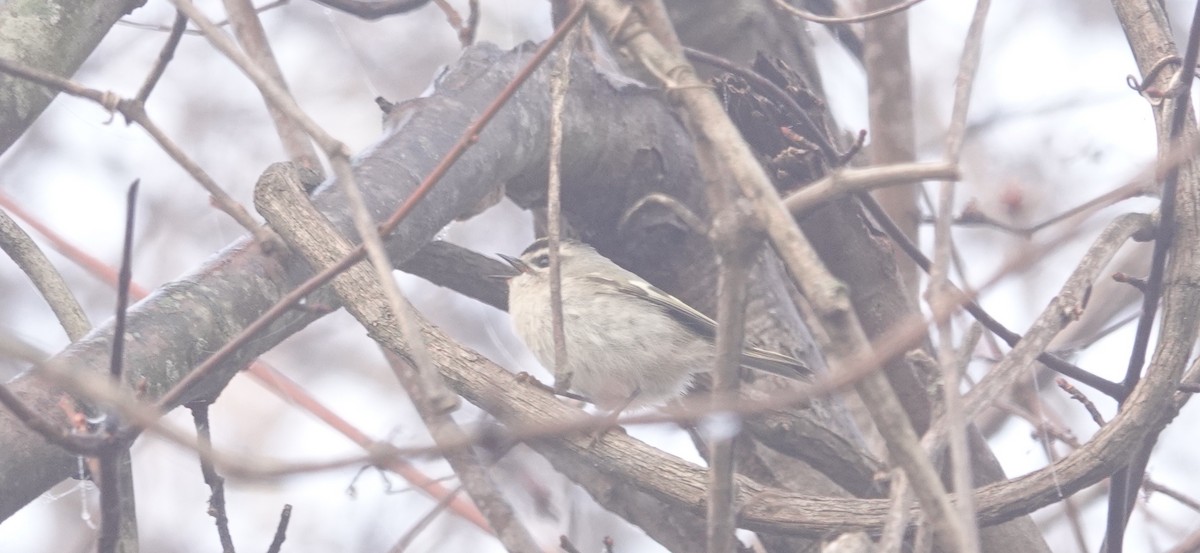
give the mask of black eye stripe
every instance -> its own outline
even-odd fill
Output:
[[[544,253],[536,256],[532,259],[532,264],[537,267],[542,268],[549,267],[550,262],[548,253]]]
[[[522,253],[523,255],[537,250],[546,248],[548,244],[548,239],[544,237],[536,240],[525,249]]]

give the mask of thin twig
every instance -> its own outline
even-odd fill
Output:
[[[1046,228],[1062,222],[1071,220],[1080,214],[1087,212],[1093,212],[1098,208],[1110,206],[1118,202],[1144,194],[1146,190],[1133,187],[1124,186],[1113,190],[1054,215],[1038,223],[1023,227],[1016,227],[990,217],[978,210],[963,213],[958,219],[954,221],[956,225],[986,225],[1027,238]]]
[[[166,42],[160,52],[155,64],[135,97],[135,101],[144,104],[159,80],[164,73],[167,65],[173,57],[178,45],[187,26],[187,17],[181,12],[177,11]]]
[[[866,74],[868,127],[872,136],[871,147],[867,153],[867,161],[873,166],[912,162],[916,159],[916,137],[914,109],[914,73],[910,49],[911,38],[908,14],[867,21],[861,26],[862,46],[862,64]],[[907,235],[916,238],[920,230],[918,219],[920,211],[916,206],[917,194],[926,191],[917,181],[910,181],[899,186],[882,189],[874,196],[902,226]],[[891,252],[897,266],[900,290],[914,305],[918,301],[920,281],[919,271],[914,263],[898,252]],[[866,0],[857,4],[861,11],[872,11],[893,5],[896,0]],[[836,3],[831,2],[819,8],[834,13],[838,8]],[[925,411],[928,406],[909,406],[910,412]],[[815,9],[819,3],[809,3]],[[865,139],[860,134],[859,145]]]
[[[334,282],[335,290],[350,312],[368,329],[378,331],[380,325],[397,325],[407,346],[406,359],[385,350],[386,356],[436,443],[464,440],[465,434],[449,414],[458,406],[457,397],[447,389],[433,362],[412,307],[402,295],[392,273],[392,266],[379,235],[374,230],[371,218],[346,159],[331,159],[340,183],[344,185],[358,233],[362,237],[375,273],[376,282],[347,287],[344,279]],[[536,547],[531,537],[522,525],[516,522],[511,508],[503,498],[476,456],[469,449],[447,454],[446,458],[502,543],[512,552],[535,551]],[[334,233],[324,218],[318,214],[301,189],[292,187],[292,200],[304,202],[314,215],[310,230]],[[386,301],[386,308],[372,312],[368,306],[381,295]],[[366,273],[361,266],[349,270]],[[298,243],[292,246],[305,251]]]
[[[286,534],[290,519],[293,505],[285,504],[281,512],[280,517],[272,542],[268,548],[267,553],[280,553],[283,544],[286,538]]]
[[[791,6],[786,0],[775,0],[775,5],[800,18],[817,23],[830,24],[858,23],[904,11],[923,0],[904,0],[891,7],[860,15],[843,17],[831,17],[823,16]]]
[[[404,553],[412,543],[436,518],[440,514],[445,511],[452,501],[464,488],[460,485],[451,490],[449,493],[442,498],[405,533],[390,550],[391,553]]]
[[[458,397],[449,391],[435,365],[413,308],[402,295],[392,273],[393,267],[356,183],[347,158],[330,158],[339,181],[345,189],[358,234],[362,239],[375,272],[373,282],[368,270],[360,265],[349,269],[343,278],[334,281],[334,288],[342,302],[356,319],[374,334],[397,326],[407,347],[402,359],[400,352],[385,350],[385,355],[435,442],[460,441],[467,435],[449,414],[459,406]],[[512,553],[533,552],[537,549],[532,537],[520,522],[473,451],[463,450],[445,457],[503,545]],[[325,244],[334,256],[340,256],[351,249],[350,244],[336,238],[336,231],[311,203],[301,188],[293,186],[288,190],[296,216],[307,216],[308,222],[299,221],[309,232],[323,236]],[[292,246],[308,257],[314,266],[320,266],[322,257],[313,248],[292,240]],[[293,237],[296,230],[278,229]],[[282,222],[276,220],[271,223],[278,228]]]
[[[1138,322],[1123,385],[1126,390],[1132,390],[1138,385],[1145,364],[1159,303],[1163,296],[1167,271],[1167,257],[1173,248],[1176,229],[1177,196],[1180,192],[1180,164],[1172,163],[1166,168],[1159,210],[1159,219],[1146,288],[1143,292],[1142,315]],[[1125,530],[1148,459],[1159,433],[1155,432],[1147,435],[1141,448],[1135,453],[1129,466],[1116,472],[1112,477],[1106,532],[1104,547],[1107,553],[1122,553]],[[1200,57],[1200,1],[1195,7],[1181,69],[1172,78],[1166,89],[1174,97],[1163,105],[1169,107],[1169,126],[1166,140],[1168,144],[1178,144],[1184,135],[1185,123],[1192,117],[1193,122],[1188,134],[1193,137],[1195,133],[1190,93],[1195,68]],[[1164,334],[1170,327],[1165,320],[1159,323],[1160,329]],[[1196,336],[1187,336],[1187,340],[1194,342]],[[1195,186],[1196,182],[1187,182],[1186,186]]]
[[[225,481],[216,470],[212,463],[202,457],[199,462],[204,482],[210,489],[208,514],[213,517],[223,553],[234,553],[235,549],[229,527],[229,523],[225,501]],[[199,443],[207,447],[211,447],[211,437],[208,412],[209,412],[209,402],[199,402],[187,405],[191,412]]]
[[[62,276],[29,236],[10,218],[7,212],[0,210],[0,247],[30,279],[57,318],[71,342],[79,340],[92,328],[86,314],[70,290]]]
[[[250,0],[224,0],[224,5],[238,43],[247,55],[285,94],[288,90],[285,78],[268,40],[257,11]],[[268,100],[266,107],[288,158],[305,168],[320,172],[321,165],[315,149],[298,122]]]
[[[417,407],[424,418],[440,417],[458,408],[458,397],[450,392],[433,365],[426,345],[418,327],[414,321],[415,314],[411,305],[403,295],[396,280],[392,275],[393,265],[380,236],[375,230],[373,219],[356,181],[348,158],[330,158],[338,181],[344,190],[356,230],[361,238],[379,285],[374,289],[381,293],[393,321],[398,325],[408,347],[408,361],[412,363],[417,377],[414,381],[420,384],[419,395],[423,398]],[[308,201],[302,190],[298,190],[297,200]],[[351,298],[340,297],[343,302],[349,302]]]
[[[99,435],[78,435],[62,425],[49,421],[39,412],[26,405],[4,385],[0,385],[0,403],[14,415],[19,422],[45,439],[50,443],[76,455],[94,454],[110,444],[112,437]],[[0,339],[0,353],[9,357],[14,350],[10,346],[10,338]]]
[[[959,179],[959,170],[955,164],[937,162],[935,163],[900,163],[892,165],[867,167],[859,169],[842,168],[833,170],[827,175],[787,196],[784,200],[789,211],[796,217],[802,217],[818,207],[837,198],[890,186],[896,186],[916,183],[924,180],[945,179]]]
[[[1128,238],[1145,228],[1149,223],[1149,217],[1141,214],[1127,214],[1120,217],[1103,230],[1052,301],[1040,314],[1020,342],[968,393],[963,415],[964,420],[973,420],[995,398],[1001,397],[1012,381],[1036,359],[1058,332],[1077,316],[1081,299],[1085,290],[1099,277],[1100,273]],[[943,430],[940,425],[928,433],[923,441],[930,452],[940,449]]]
[[[932,263],[914,242],[913,243],[879,205],[868,194],[859,194],[859,200],[888,236],[925,271],[929,271]],[[1125,393],[1120,384],[1107,380],[1068,362],[1048,352],[1042,352],[1038,354],[1037,360],[1056,372],[1075,379],[1096,389],[1111,397],[1119,397]],[[998,336],[1010,346],[1014,346],[1021,340],[1022,336],[1010,330],[984,310],[975,300],[968,300],[962,307],[990,331]]]
[[[96,458],[100,496],[101,524],[96,549],[101,553],[107,553],[136,546],[137,540],[136,514],[134,504],[130,451],[127,444],[114,443],[100,450]],[[135,180],[127,191],[122,260],[119,272],[115,320],[109,370],[109,377],[115,385],[119,386],[122,378],[126,332],[126,318],[132,272],[133,244],[137,195],[140,181]],[[102,432],[111,436],[118,433],[120,416],[113,409],[102,409],[104,416]]]
[[[739,369],[745,334],[749,271],[762,242],[748,223],[751,219],[735,183],[720,177],[725,171],[715,149],[696,147],[697,157],[705,179],[705,192],[710,206],[715,213],[708,235],[717,255],[718,270],[717,309],[717,330],[712,371],[712,417],[717,417],[716,426],[730,425],[736,428],[741,425],[735,420],[719,421],[734,414],[719,411],[720,398],[737,395],[740,384]],[[739,487],[735,479],[735,440],[738,433],[727,430],[718,430],[707,436],[708,494],[706,517],[706,544],[708,553],[724,553],[735,550]],[[684,51],[662,4],[654,1],[652,9],[641,11],[653,33],[675,56],[681,56]],[[793,115],[798,119],[807,118],[807,114],[802,112]],[[764,81],[770,82],[751,72],[743,72]],[[812,134],[822,135],[814,125]]]
[[[120,454],[118,446],[101,451],[91,466],[93,479],[99,489],[99,507],[101,520],[96,545],[97,553],[117,553],[118,543],[122,541],[121,530],[124,525],[125,517],[134,513],[124,513],[121,480],[121,471],[119,465]]]
[[[1055,383],[1065,392],[1085,407],[1092,419],[1099,427],[1103,427],[1105,424],[1104,418],[1095,405],[1089,398],[1065,379],[1059,377]]]
[[[109,266],[64,238],[36,216],[27,211],[9,196],[0,191],[0,206],[20,219],[44,238],[54,250],[81,267],[88,273],[112,287],[116,288],[118,280],[116,272]],[[149,293],[135,283],[131,283],[131,293],[138,300]]]
[[[851,305],[846,288],[831,275],[808,240],[800,231],[750,147],[730,120],[719,100],[700,80],[685,58],[673,55],[647,31],[639,17],[630,16],[631,4],[618,0],[588,0],[588,5],[593,16],[602,23],[615,47],[628,53],[652,74],[659,76],[673,101],[686,114],[682,118],[694,139],[698,158],[717,160],[720,173],[710,174],[707,178],[727,178],[733,181],[752,205],[754,214],[802,292],[810,301],[833,345],[827,353],[832,373],[872,354],[871,345]],[[912,480],[920,503],[938,529],[935,534],[943,547],[953,551],[961,541],[953,528],[954,508],[933,466],[919,446],[918,438],[898,398],[882,374],[872,372],[855,385],[886,441],[892,461],[906,470]]]
[[[170,26],[136,22],[123,19],[117,21],[118,24],[138,29],[161,32],[171,32],[174,27]],[[256,8],[255,11],[260,14],[289,4],[291,0],[274,0]],[[182,33],[191,36],[202,36],[203,32],[196,29],[186,28]],[[223,19],[215,22],[215,26],[224,26],[229,24],[229,19]]]
[[[118,278],[116,315],[114,324],[112,353],[110,361],[110,375],[115,382],[120,382],[122,375],[127,306],[129,302],[130,290],[130,285],[132,278],[133,239],[137,197],[139,185],[139,181],[135,180],[128,189],[126,201],[126,215],[122,253],[122,258]],[[116,430],[116,420],[110,422],[109,431]]]
[[[76,433],[75,428],[62,425],[51,420],[41,412],[36,411],[27,405],[4,385],[0,385],[0,404],[10,411],[22,425],[37,433],[50,443],[78,456],[94,455],[114,444],[116,438],[106,433]],[[15,336],[7,334],[0,334],[0,356],[27,362],[36,367],[47,362],[49,355],[27,342]]]
[[[457,405],[457,397],[445,390],[434,360],[432,348],[426,347],[428,329],[417,321],[417,316],[398,291],[379,236],[372,232],[369,212],[352,187],[348,164],[343,160],[332,160],[340,182],[345,182],[360,235],[366,243],[374,269],[361,265],[353,266],[333,281],[333,289],[347,309],[385,348],[385,355],[437,445],[460,443],[468,437],[449,414]],[[263,181],[256,189],[256,203],[260,211],[288,243],[316,268],[345,257],[352,246],[315,207],[295,180]],[[461,450],[444,456],[486,518],[493,532],[510,552],[536,551],[533,540],[500,493],[473,450]]]
[[[891,481],[888,513],[883,525],[877,551],[879,553],[901,553],[904,549],[906,536],[910,526],[910,520],[913,514],[911,508],[914,497],[906,475],[903,470],[897,468],[890,471]]]
[[[689,47],[684,47],[683,51],[686,56],[696,61],[714,66],[739,76],[755,87],[759,91],[770,95],[772,99],[787,109],[798,122],[802,123],[809,132],[807,138],[813,140],[821,151],[827,163],[832,167],[838,166],[843,156],[827,139],[826,133],[798,103],[792,95],[773,82],[754,71],[743,67],[722,57]]]
[[[364,449],[369,452],[367,457],[358,456],[344,462],[298,465],[292,468],[304,472],[372,462],[400,476],[431,497],[441,499],[450,491],[440,485],[437,479],[430,478],[398,455],[382,458],[369,453],[378,445],[376,441],[323,405],[295,382],[279,371],[259,360],[250,365],[248,372],[270,390],[289,403],[302,407]],[[116,438],[102,435],[74,435],[67,429],[46,420],[25,406],[0,385],[0,403],[10,408],[22,423],[69,452],[81,455],[94,453]],[[12,212],[40,233],[56,250],[110,286],[117,287],[118,279],[115,271],[65,239],[4,195],[0,193],[0,206]],[[460,498],[452,502],[452,511],[461,518],[486,531],[488,527],[482,515],[469,500]],[[264,478],[286,474],[290,469],[270,469],[265,473],[257,473],[252,469],[234,464],[232,471],[240,476]],[[149,292],[135,282],[130,282],[130,294],[136,301],[144,298]],[[38,360],[46,359],[46,354],[21,355],[22,359]],[[230,463],[224,462],[222,468],[230,471]],[[200,451],[201,458],[205,458],[204,451]]]
[[[361,18],[370,20],[379,19],[387,16],[410,12],[428,4],[430,0],[316,0],[318,3]]]
[[[451,492],[441,484],[440,479],[431,478],[404,459],[404,455],[398,451],[393,455],[378,455],[380,443],[372,438],[319,402],[295,382],[276,370],[261,362],[257,362],[251,365],[249,373],[282,398],[293,404],[301,405],[311,413],[367,451],[367,457],[357,456],[352,460],[348,460],[347,465],[368,463],[389,470],[407,480],[413,487],[440,501]],[[451,502],[451,510],[459,517],[487,532],[488,525],[482,514],[470,501],[460,496]]]
[[[462,17],[447,0],[434,0],[434,3],[445,13],[447,21],[456,32],[458,36],[461,46],[465,48],[473,44],[478,23],[479,17],[478,0],[470,0],[468,7],[469,12],[465,21]]]
[[[1143,488],[1147,493],[1154,492],[1161,493],[1171,498],[1194,511],[1200,512],[1200,501],[1186,495],[1176,490],[1152,480],[1147,475],[1143,479]]]
[[[709,197],[720,198],[720,211],[714,222],[711,234],[718,256],[719,275],[717,297],[717,315],[716,356],[714,360],[712,393],[714,417],[734,416],[717,410],[718,398],[737,394],[740,382],[739,368],[745,334],[747,291],[749,270],[760,247],[745,223],[746,216],[737,202],[736,189],[728,190],[733,184],[714,179],[708,183]],[[722,553],[734,550],[736,525],[738,484],[734,481],[735,468],[734,445],[736,433],[718,430],[709,439],[708,473],[709,497],[707,508],[707,549],[709,553]]]
[[[480,21],[481,12],[479,0],[468,0],[468,16],[464,26],[459,31],[460,42],[466,45],[473,45],[475,42]]]
[[[201,166],[187,156],[147,115],[143,104],[137,101],[122,98],[111,92],[94,90],[48,72],[24,66],[8,60],[0,59],[0,71],[28,80],[70,95],[94,101],[110,112],[119,112],[128,120],[140,125],[172,159],[183,168],[212,196],[213,204],[224,212],[261,241],[269,241],[269,232],[265,231],[242,206],[230,197]]]
[[[687,491],[702,488],[701,469],[680,463],[667,456],[656,456],[653,450],[633,441],[621,441],[613,451],[603,441],[594,452],[575,442],[563,450],[559,440],[542,440],[540,446],[567,456],[568,463],[556,463],[556,467],[567,468],[572,463],[614,463],[612,469],[616,473],[638,481],[668,471],[675,483],[681,478],[687,481],[686,490],[658,481],[645,482],[665,497],[673,498],[673,504],[682,507],[700,504],[700,498]],[[475,363],[473,355],[451,348],[439,363],[471,357],[470,366],[447,364],[445,370],[456,378],[481,378],[494,383],[482,397],[473,390],[470,399],[490,411],[503,413],[502,423],[516,428],[542,426],[547,418],[564,420],[571,412],[550,397],[531,395],[512,375],[487,363]],[[776,501],[778,491],[759,496],[742,511],[745,522],[763,528],[771,528],[812,535],[828,531],[829,526],[806,523],[808,515],[800,516],[790,510],[792,506],[802,506],[811,515],[829,520],[819,503],[802,496],[788,496],[782,501]],[[1103,447],[1112,443],[1112,428],[1125,427],[1144,411],[1143,404],[1137,404],[1133,409],[1118,416],[1098,438],[1097,442],[1053,469],[1069,480],[1062,482],[1069,492],[1100,478],[1093,461],[1107,467],[1116,455]],[[987,487],[988,506],[980,512],[987,521],[1002,513],[1006,519],[1012,516],[1012,511],[996,510],[1019,501],[1028,508],[1036,508],[1053,499],[1054,487],[1047,487],[1050,479],[1046,468],[1029,476],[1030,482],[1000,483]],[[864,516],[871,517],[882,511],[879,502],[838,499],[839,510],[848,509],[855,511],[857,518],[833,517],[840,524],[860,524]],[[665,464],[661,470],[645,472],[647,462]],[[472,390],[472,384],[460,381],[463,390]],[[712,410],[706,401],[699,413]],[[1019,488],[1028,492],[1015,492]]]
[[[967,436],[970,419],[963,416],[963,402],[960,390],[961,376],[958,355],[953,346],[953,333],[950,320],[938,324],[938,363],[941,367],[944,410],[944,424],[950,453],[953,488],[958,494],[956,509],[959,551],[978,552],[980,545],[973,494],[968,492],[974,489],[971,465],[971,457]],[[981,54],[984,29],[991,0],[979,0],[966,36],[956,81],[953,109],[943,158],[946,163],[955,165],[959,163],[962,144],[964,139],[971,94]],[[953,303],[956,290],[949,278],[953,247],[952,224],[955,186],[953,181],[945,180],[940,183],[935,238],[934,261],[930,269],[930,280],[927,293],[927,300],[936,312],[943,303]]]
[[[1062,501],[1062,506],[1071,529],[1074,538],[1079,549],[1080,553],[1087,553],[1088,551],[1086,536],[1084,532],[1079,508],[1076,504],[1076,497],[1065,497]],[[1060,458],[1051,441],[1045,438],[1047,433],[1043,431],[1038,433],[1045,452],[1051,464],[1058,462]],[[1045,430],[1049,426],[1042,425],[1038,430]]]
[[[327,153],[349,155],[345,145],[329,134],[298,105],[290,93],[266,70],[244,53],[230,37],[210,20],[189,0],[172,0],[178,9],[186,14],[204,33],[205,38],[241,70],[258,89],[266,101],[297,124]]]
[[[760,412],[762,408],[771,405],[778,407],[811,397],[815,392],[826,392],[839,386],[843,388],[849,382],[862,375],[864,370],[869,371],[878,366],[879,360],[868,359],[859,367],[849,367],[845,375],[848,379],[842,382],[824,386],[818,382],[814,389],[805,390],[796,395],[779,395],[766,401],[749,404],[732,399],[726,399],[721,408],[727,410],[744,413]],[[595,425],[586,426],[590,423],[557,426],[547,425],[542,422],[537,428],[521,430],[530,438],[541,436],[559,435],[577,430],[596,429]],[[909,348],[909,340],[920,335],[916,334],[902,340],[882,340],[877,352],[881,359]],[[683,412],[692,420],[711,412],[713,406],[706,401],[702,404]],[[123,411],[125,418],[136,421],[150,421],[144,424],[153,425],[155,420],[154,415],[132,411]],[[137,402],[112,399],[105,399],[104,403],[112,403],[128,408],[134,407]],[[299,467],[294,470],[317,470],[334,466],[334,462],[308,465],[312,468]],[[89,397],[111,398],[118,397],[111,394],[106,395],[97,390],[90,390],[84,394]],[[262,476],[284,474],[279,471],[262,471],[257,472],[242,472],[246,476],[257,475]],[[437,450],[408,448],[404,454],[427,454]],[[917,320],[910,324],[901,325],[905,328],[923,328],[928,324]],[[379,462],[388,455],[382,455],[378,457],[373,456],[369,462]],[[1035,250],[1030,255],[1034,257],[1042,254]],[[509,386],[522,387],[517,383],[509,382]],[[187,447],[196,447],[184,441],[180,441]],[[235,465],[228,470],[243,470]],[[652,419],[643,418],[636,422],[645,422]],[[1002,270],[999,274],[1007,274],[1008,268]],[[673,420],[661,418],[655,420]],[[344,462],[336,466],[345,466]]]
[[[495,101],[465,130],[456,144],[442,159],[405,202],[380,226],[379,233],[383,236],[391,233],[423,199],[470,146],[474,144],[478,135],[563,38],[573,25],[582,17],[584,11],[582,3],[571,14],[563,25],[535,53],[530,60],[497,97]],[[203,379],[228,356],[251,340],[256,335],[314,291],[329,282],[365,256],[365,248],[359,246],[342,259],[315,275],[287,294],[274,305],[227,342],[203,363],[194,369],[161,398],[158,404],[164,408],[177,402],[190,388]]]
[[[571,33],[559,52],[557,62],[549,78],[551,107],[549,137],[547,205],[546,212],[549,262],[551,328],[553,341],[555,390],[559,392],[569,391],[574,374],[568,369],[568,353],[566,345],[562,299],[562,276],[560,243],[562,236],[561,187],[561,169],[563,138],[563,113],[567,90],[570,82],[570,60],[574,45],[571,37],[578,37],[579,33]]]

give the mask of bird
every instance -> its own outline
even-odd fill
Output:
[[[618,410],[655,405],[679,397],[691,386],[693,375],[711,370],[715,355],[716,323],[712,319],[603,256],[588,244],[563,238],[559,243],[559,253],[563,330],[566,354],[565,371],[571,374],[570,388],[601,408]],[[551,369],[556,365],[550,297],[550,255],[548,239],[541,237],[528,246],[518,258],[498,253],[516,272],[506,276],[509,295],[508,307],[515,332],[542,365]],[[740,366],[803,381],[812,376],[809,367],[792,356],[748,346],[740,353]]]

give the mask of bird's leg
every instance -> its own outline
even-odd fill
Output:
[[[569,399],[591,403],[587,398],[568,391],[563,392],[555,390],[553,387],[542,382],[532,375],[526,372],[521,372],[517,374],[517,382],[527,383],[544,392]]]
[[[605,415],[602,418],[603,423],[597,428],[592,437],[589,448],[593,446],[611,429],[615,427],[620,428],[617,423],[621,414],[639,397],[641,392],[640,388],[636,388],[628,399],[616,409]]]

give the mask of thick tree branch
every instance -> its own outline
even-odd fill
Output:
[[[25,64],[65,77],[72,75],[96,47],[117,20],[143,4],[145,0],[121,0],[110,2],[92,2],[85,0],[51,0],[44,2],[5,2],[0,5],[0,57],[22,60]],[[36,84],[6,75],[0,75],[0,97],[5,99],[0,105],[0,153],[5,152],[26,130],[57,94]]]

